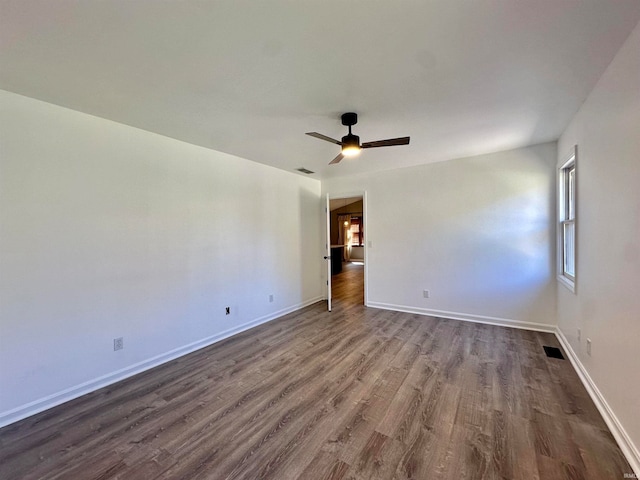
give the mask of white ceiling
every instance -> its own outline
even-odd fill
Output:
[[[556,140],[640,18],[640,0],[393,0],[383,1],[307,0],[218,0],[214,1],[88,0],[0,0],[0,88],[43,100],[291,171],[302,166],[316,172],[312,177],[323,178],[438,161]],[[340,147],[303,135],[310,130],[338,138],[347,132],[338,119],[345,110],[358,112],[360,119],[354,130],[365,141],[411,135],[411,145],[367,150],[357,159],[327,166]]]

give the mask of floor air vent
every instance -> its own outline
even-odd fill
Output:
[[[560,349],[556,347],[544,346],[543,347],[543,348],[547,357],[560,359],[564,360],[564,357]]]

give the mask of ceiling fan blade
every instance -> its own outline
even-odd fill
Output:
[[[313,137],[333,143],[338,145],[342,145],[340,141],[324,135],[316,132],[307,132],[306,134]]]
[[[329,165],[334,164],[336,164],[340,162],[344,157],[345,156],[341,153],[340,152],[329,164]]]
[[[402,137],[398,138],[368,142],[362,143],[361,148],[372,148],[389,146],[406,145],[410,143],[410,137]]]

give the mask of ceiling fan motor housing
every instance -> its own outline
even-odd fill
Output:
[[[360,148],[360,140],[359,136],[353,134],[349,134],[347,135],[342,137],[342,143],[343,149],[344,149],[348,147],[355,147]]]
[[[360,137],[351,133],[351,127],[357,123],[357,114],[352,112],[346,112],[341,117],[342,124],[349,127],[349,133],[345,136],[342,137],[342,150],[344,151],[350,148],[360,150]]]

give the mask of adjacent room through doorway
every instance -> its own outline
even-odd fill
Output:
[[[364,199],[361,195],[350,197],[329,199],[329,232],[331,272],[331,280],[328,284],[331,291],[332,300],[346,305],[362,305],[366,302],[364,298],[365,266],[365,230]]]

